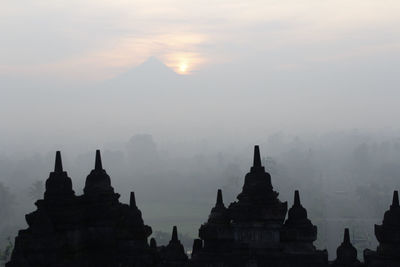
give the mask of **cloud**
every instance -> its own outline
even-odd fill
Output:
[[[368,52],[361,54],[358,50],[368,51],[367,44],[371,47],[392,47],[400,44],[400,19],[398,15],[400,11],[399,1],[349,0],[283,0],[253,1],[249,2],[236,0],[208,1],[155,0],[139,1],[108,1],[104,0],[58,1],[43,0],[39,1],[5,1],[0,12],[2,19],[0,26],[2,49],[0,53],[0,73],[5,74],[58,75],[81,79],[97,79],[96,77],[108,77],[140,63],[150,56],[156,56],[164,60],[166,64],[176,69],[183,55],[191,59],[195,69],[200,69],[212,64],[218,64],[222,62],[233,62],[253,57],[268,58],[271,54],[285,56],[297,52],[302,52],[279,65],[304,65],[304,61],[311,61],[322,58],[336,60],[350,54],[368,56]]]

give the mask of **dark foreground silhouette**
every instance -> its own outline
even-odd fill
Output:
[[[398,191],[394,192],[392,205],[385,214],[382,225],[375,225],[375,232],[379,245],[376,251],[364,250],[364,263],[358,262],[356,249],[351,245],[349,230],[345,228],[343,241],[337,250],[337,258],[332,262],[328,262],[327,250],[317,250],[313,244],[317,237],[317,227],[308,219],[306,210],[301,204],[299,191],[295,190],[293,206],[287,211],[287,202],[281,202],[278,198],[278,193],[273,190],[270,173],[266,172],[261,163],[259,147],[255,145],[253,165],[246,176],[242,192],[237,196],[238,200],[225,207],[221,190],[218,190],[216,204],[212,209],[207,222],[199,228],[199,239],[194,240],[192,255],[188,258],[178,237],[177,226],[173,227],[172,238],[167,246],[158,246],[153,238],[148,244],[148,238],[152,232],[151,227],[144,224],[141,212],[136,205],[135,196],[132,191],[129,205],[118,202],[120,195],[114,192],[110,178],[102,166],[100,152],[96,151],[95,167],[87,177],[83,196],[76,196],[72,188],[72,181],[63,169],[60,152],[56,152],[55,167],[46,182],[46,189],[43,200],[36,201],[37,210],[25,216],[29,227],[25,230],[21,230],[16,238],[11,260],[6,266],[11,267],[163,267],[191,266],[196,267],[268,267],[322,267],[326,266],[345,267],[400,267],[400,209]]]

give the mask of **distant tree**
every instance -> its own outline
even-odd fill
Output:
[[[4,249],[1,249],[0,252],[0,260],[6,262],[8,262],[10,259],[13,248],[13,244],[10,237],[8,237],[7,240],[7,244]]]
[[[7,218],[11,214],[13,203],[14,205],[14,197],[10,192],[8,188],[1,182],[0,183],[0,218]]]

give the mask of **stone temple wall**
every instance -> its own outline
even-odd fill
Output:
[[[317,239],[317,228],[308,217],[306,208],[302,206],[299,191],[295,190],[293,204],[288,210],[288,204],[278,199],[279,194],[273,188],[271,176],[261,164],[259,147],[255,145],[253,165],[245,176],[243,188],[237,197],[237,201],[225,206],[221,190],[218,190],[216,204],[211,210],[208,220],[199,228],[199,238],[194,240],[192,254],[190,259],[186,254],[182,245],[178,238],[178,228],[174,226],[169,244],[165,246],[158,246],[153,238],[148,240],[153,230],[143,222],[141,211],[136,204],[134,191],[131,195],[129,205],[119,202],[119,194],[114,192],[110,177],[102,166],[100,151],[96,151],[95,166],[86,179],[83,195],[77,196],[72,189],[72,181],[62,167],[61,152],[56,153],[55,166],[46,182],[44,197],[36,202],[37,210],[25,216],[29,228],[20,230],[15,240],[15,247],[7,267],[178,267],[182,266],[205,267],[268,267],[362,267],[400,267],[400,209],[398,191],[394,192],[391,207],[385,214],[381,225],[375,225],[375,234],[379,243],[377,250],[364,250],[364,263],[357,260],[357,251],[351,243],[349,230],[345,229],[342,243],[338,246],[335,260],[329,263],[327,250],[318,250],[313,244]]]

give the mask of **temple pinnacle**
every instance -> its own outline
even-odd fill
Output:
[[[201,251],[203,244],[202,245],[202,240],[200,239],[195,239],[193,243],[192,255],[196,255],[197,253]]]
[[[101,157],[100,150],[96,150],[95,166],[95,170],[100,170],[104,169],[102,167],[102,162]]]
[[[62,162],[61,155],[60,151],[56,151],[55,163],[54,172],[63,172]]]
[[[261,162],[260,152],[259,147],[257,144],[254,148],[254,152],[253,167],[262,167]]]
[[[157,244],[155,239],[153,238],[151,238],[150,241],[150,248],[155,249],[157,249]]]
[[[350,238],[349,229],[347,228],[345,228],[344,235],[343,243],[346,244],[350,244]]]
[[[392,206],[398,207],[400,206],[399,203],[399,199],[398,192],[396,189],[393,194],[393,197]]]
[[[216,206],[223,205],[224,205],[223,202],[222,190],[220,189],[218,189],[217,197]]]
[[[295,190],[294,199],[294,206],[299,206],[301,205],[299,191],[297,190]]]
[[[171,241],[174,242],[178,242],[178,239],[177,226],[173,226],[173,229]]]
[[[130,207],[132,208],[136,207],[135,193],[132,191],[130,194]]]

